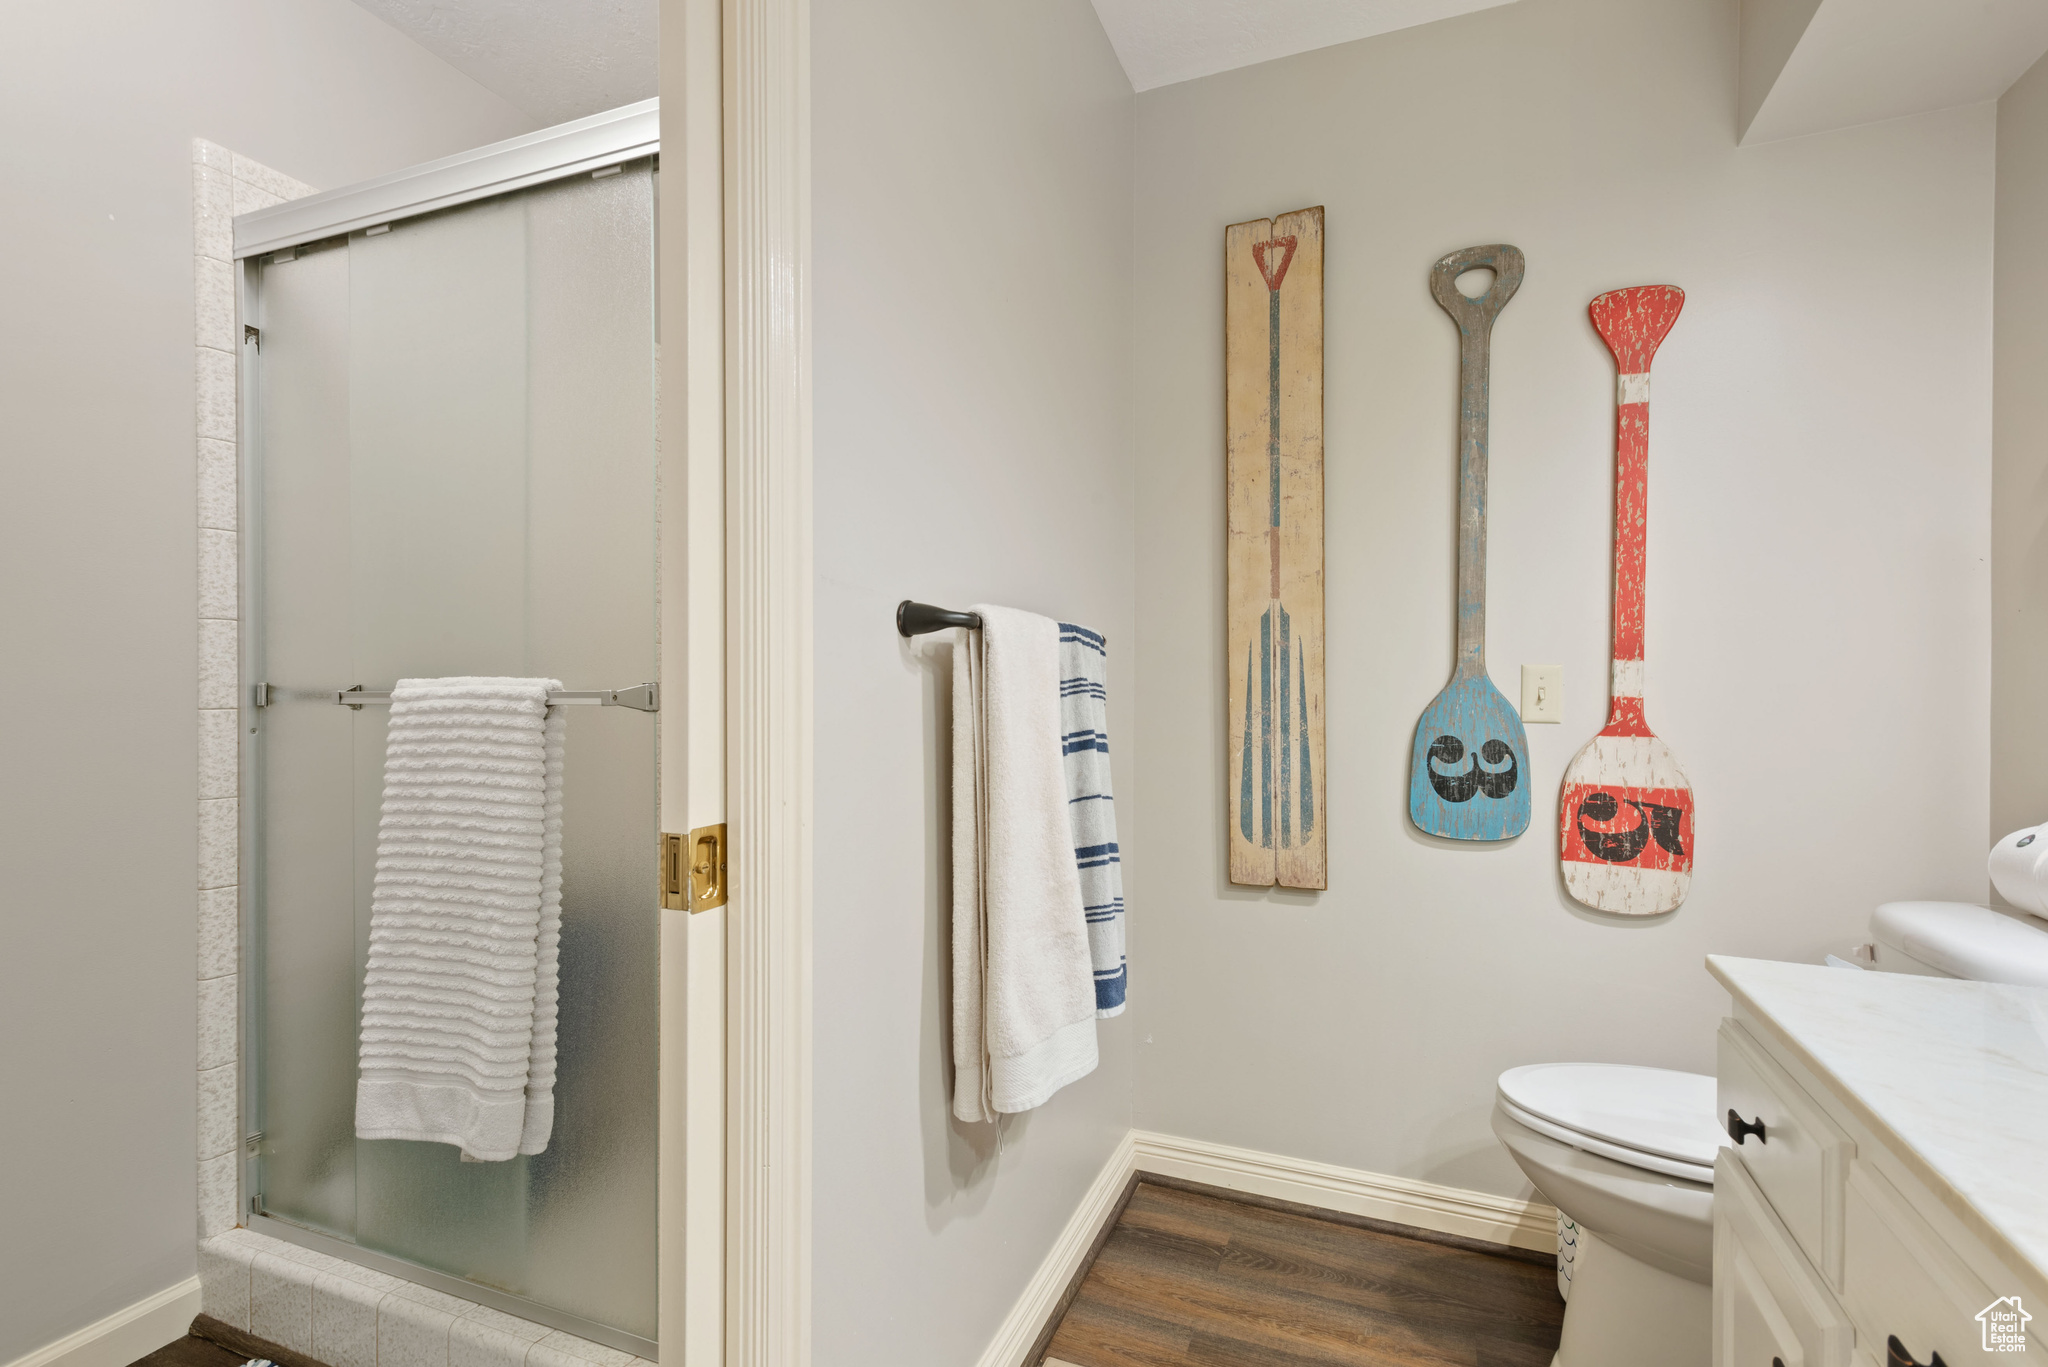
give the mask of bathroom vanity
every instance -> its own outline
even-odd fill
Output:
[[[1718,1156],[1714,1182],[1713,1361],[1716,1367],[1895,1367],[2048,1360],[2048,990],[1712,956],[1707,968],[1732,994],[1735,1009],[1718,1033],[1718,1112],[1731,1137]]]

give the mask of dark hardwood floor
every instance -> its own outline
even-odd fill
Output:
[[[1078,1367],[1547,1367],[1558,1343],[1563,1310],[1553,1266],[1140,1181],[1050,1342],[1046,1358]]]
[[[130,1367],[240,1367],[248,1360],[244,1355],[197,1336],[188,1335],[161,1348],[134,1363]]]

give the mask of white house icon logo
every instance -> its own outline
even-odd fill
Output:
[[[1982,1324],[1983,1351],[2009,1353],[2026,1352],[2025,1327],[2032,1317],[2023,1308],[2019,1296],[2009,1296],[1995,1301],[1974,1317]]]

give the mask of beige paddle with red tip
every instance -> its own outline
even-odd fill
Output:
[[[1560,804],[1560,858],[1566,886],[1577,901],[1604,912],[1654,916],[1678,908],[1689,890],[1693,862],[1694,802],[1691,786],[1669,747],[1649,730],[1644,713],[1645,540],[1650,372],[1652,357],[1680,314],[1684,292],[1672,286],[1644,286],[1609,292],[1591,301],[1588,314],[1617,362],[1616,523],[1610,714],[1607,725],[1576,757],[1564,775]]]

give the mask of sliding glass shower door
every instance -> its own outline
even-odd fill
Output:
[[[557,677],[567,690],[627,690],[657,678],[653,172],[645,160],[278,253],[248,264],[245,319],[253,328],[244,387],[250,599],[247,683],[258,697],[245,822],[252,849],[248,1109],[253,1138],[245,1183],[259,1228],[368,1262],[391,1259],[467,1283],[463,1293],[649,1355],[655,1338],[657,1012],[656,717],[633,706],[568,706],[557,1118],[547,1151],[507,1162],[464,1163],[453,1146],[354,1137],[357,1036],[381,793],[387,709],[337,704],[340,689],[388,690],[399,677],[498,675]]]

